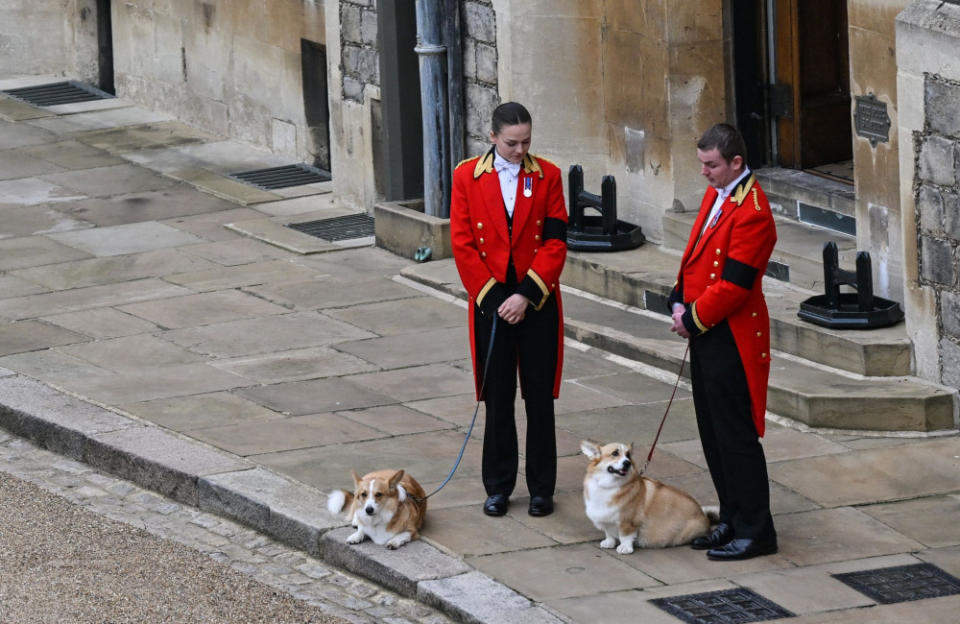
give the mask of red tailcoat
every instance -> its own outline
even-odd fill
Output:
[[[559,315],[557,342],[558,354],[553,393],[555,399],[559,393],[563,357],[563,327],[559,280],[566,256],[566,228],[567,218],[560,169],[550,161],[527,154],[521,166],[510,235],[498,174],[493,167],[494,155],[492,150],[484,155],[465,160],[453,172],[450,225],[453,253],[462,282],[469,296],[468,308],[471,346],[478,397],[482,371],[478,370],[474,330],[475,315],[488,297],[503,297],[499,290],[506,281],[508,264],[512,260],[519,284],[517,290],[529,298],[536,309],[540,309],[551,294],[556,297]]]
[[[735,188],[722,206],[720,215],[700,234],[718,193],[715,188],[709,188],[703,199],[683,256],[676,286],[670,301],[681,301],[687,304],[684,323],[693,336],[708,331],[718,323],[727,319],[745,371],[751,399],[753,421],[760,437],[764,434],[767,391],[770,366],[769,316],[762,290],[762,278],[777,238],[774,220],[765,194],[752,174]]]

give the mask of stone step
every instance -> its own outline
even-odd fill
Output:
[[[669,316],[626,302],[611,301],[602,291],[630,294],[634,302],[662,301],[668,285],[664,284],[665,269],[678,259],[651,247],[645,251],[636,250],[614,254],[570,254],[563,281],[568,287],[564,297],[566,333],[572,339],[675,374],[684,356],[686,343],[670,332]],[[774,348],[769,397],[769,411],[812,426],[837,429],[895,431],[931,431],[954,428],[954,390],[929,384],[916,377],[868,377],[826,367]],[[896,329],[889,330],[889,344],[879,347],[866,337],[868,332],[843,332],[854,337],[832,336],[798,320],[796,325],[785,323],[771,333],[776,343],[804,345],[814,356],[828,350],[850,362],[862,361],[861,368],[870,369],[874,359],[887,361],[879,367],[896,370],[904,365],[902,351],[909,343],[901,344]],[[404,277],[463,299],[465,295],[451,259],[406,267]],[[775,293],[768,298],[777,302],[776,310],[789,305],[785,297]],[[901,355],[872,355],[887,348]],[[580,285],[591,286],[592,293]]]
[[[891,327],[864,331],[827,329],[801,320],[797,315],[801,303],[814,293],[766,277],[764,287],[771,318],[771,348],[827,366],[866,376],[904,376],[912,373],[912,347],[902,323]],[[666,314],[666,298],[672,288],[679,260],[679,254],[668,252],[650,243],[637,249],[609,254],[570,252],[562,278],[564,284],[601,297],[632,306]]]
[[[775,214],[778,239],[768,267],[767,275],[799,287],[823,293],[823,267],[822,256],[824,244],[832,240],[837,244],[841,269],[854,270],[857,250],[855,237],[815,226],[808,225]],[[692,212],[666,212],[663,218],[665,247],[683,251],[697,214]]]

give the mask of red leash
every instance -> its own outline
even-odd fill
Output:
[[[688,342],[681,363],[677,378],[673,388],[672,393],[658,429],[656,436],[651,446],[646,460],[643,466],[639,471],[640,476],[644,474],[651,460],[657,443],[663,428],[667,416],[676,394],[681,379],[684,366],[689,348],[689,340]]]

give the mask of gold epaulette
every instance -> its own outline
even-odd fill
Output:
[[[492,149],[480,157],[479,156],[473,175],[475,179],[480,177],[484,173],[489,173],[494,171],[494,150]]]
[[[731,196],[737,204],[738,206],[742,204],[756,181],[755,175],[751,173],[751,175],[741,184],[737,186],[731,194]],[[755,194],[755,188],[754,190],[754,196]]]

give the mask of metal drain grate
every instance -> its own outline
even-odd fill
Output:
[[[663,610],[689,624],[741,624],[790,617],[794,614],[748,589],[735,589],[655,599],[649,601]]]
[[[832,575],[837,579],[881,604],[889,604],[950,595],[960,594],[960,581],[936,566],[928,563],[916,564]]]
[[[265,190],[269,190],[328,181],[332,178],[329,173],[320,169],[302,163],[229,174],[233,178]]]
[[[3,91],[3,93],[10,96],[33,105],[42,107],[113,98],[114,96],[88,84],[72,81],[66,81],[57,83],[18,88]]]
[[[314,221],[288,224],[287,227],[294,229],[303,233],[330,241],[340,241],[374,236],[374,218],[364,213]]]

